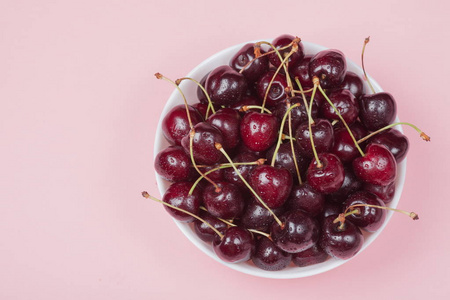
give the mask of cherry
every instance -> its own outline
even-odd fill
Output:
[[[213,249],[217,256],[224,261],[233,263],[237,263],[249,260],[251,256],[254,251],[255,245],[252,233],[246,229],[238,227],[231,227],[226,230],[222,239],[216,235],[213,241]]]
[[[298,96],[295,96],[289,99],[291,106],[298,103],[301,105],[296,107],[291,110],[291,127],[294,129],[298,127],[302,123],[308,121],[307,110],[302,98]],[[281,121],[287,111],[286,99],[277,104],[272,111],[274,115],[278,117]],[[312,106],[311,115],[314,120],[318,116],[318,106],[316,101],[314,101]],[[283,128],[283,132],[287,134],[290,132],[288,128],[289,124],[287,120]]]
[[[312,57],[309,66],[309,73],[311,78],[315,76],[319,78],[321,86],[326,89],[331,88],[337,87],[342,84],[345,75],[347,70],[347,65],[346,60],[344,55],[341,51],[332,49],[330,50],[325,50],[321,51]]]
[[[314,244],[313,246],[303,251],[296,253],[292,254],[292,260],[295,265],[299,267],[304,267],[316,264],[321,263],[327,260],[328,256],[328,255],[318,244]]]
[[[291,260],[292,254],[283,251],[276,246],[273,241],[268,238],[263,236],[256,241],[255,252],[252,257],[252,260],[256,267],[268,271],[278,271],[286,268],[290,264]]]
[[[168,114],[164,118],[162,122],[162,131],[167,141],[171,144],[181,145],[182,138],[188,135],[190,130],[190,126],[186,111],[185,105],[181,104],[176,106],[170,110]],[[198,123],[203,121],[202,117],[198,110],[190,106],[189,107],[189,111],[191,119],[193,126]]]
[[[339,190],[326,196],[326,199],[333,202],[342,203],[346,200],[349,195],[361,189],[363,184],[355,175],[351,166],[344,166],[344,181]]]
[[[216,218],[206,211],[200,210],[199,217],[207,222],[200,221],[197,218],[194,222],[194,228],[196,233],[199,238],[206,242],[212,242],[214,238],[217,234],[211,229],[211,227],[206,224],[207,223],[211,225],[223,234],[224,234],[228,226],[223,222]]]
[[[242,96],[245,94],[247,87],[247,82],[244,76],[233,69],[229,66],[225,65],[224,66],[220,66],[214,69],[208,76],[205,84],[206,90],[210,97],[212,102],[218,105],[231,105],[241,100]]]
[[[359,157],[354,160],[352,164],[356,176],[365,182],[373,184],[386,186],[393,182],[395,179],[397,171],[397,164],[393,155],[385,146],[377,144],[369,144],[366,148],[366,153],[364,157]]]
[[[186,181],[194,179],[196,173],[191,165],[191,161],[190,157],[186,154],[182,147],[178,146],[171,146],[159,152],[155,158],[154,167],[156,171],[160,176],[166,180],[175,182],[178,181]]]
[[[283,34],[272,41],[273,46],[278,49],[286,46],[290,44],[295,38],[293,35]],[[288,59],[288,63],[289,67],[295,64],[303,59],[304,55],[304,48],[302,43],[298,41],[298,50],[291,55]],[[270,63],[276,67],[279,67],[281,63],[280,59],[277,53],[273,53],[269,55]],[[283,59],[288,55],[291,50],[291,46],[287,48],[279,51],[280,54]]]
[[[238,72],[241,72],[245,77],[249,83],[257,81],[261,75],[265,73],[269,68],[269,60],[267,56],[262,56],[256,59],[255,60],[254,47],[255,43],[248,43],[241,48],[232,58],[229,63],[232,68]],[[262,49],[261,54],[265,53]],[[249,64],[248,63],[253,60],[253,62]],[[242,72],[241,70],[245,67],[245,68]]]
[[[334,221],[339,215],[332,215],[325,218],[322,227],[322,233],[320,239],[320,245],[326,253],[327,253],[331,256],[342,259],[349,259],[358,253],[362,246],[364,241],[364,238],[359,228],[350,221],[345,221],[345,222],[341,229],[340,223],[334,223]]]
[[[386,210],[374,207],[362,206],[358,206],[354,208],[358,211],[345,217],[345,223],[349,219],[352,223],[369,232],[374,232],[378,230],[384,222],[386,215]],[[359,204],[366,205],[364,204],[380,206],[384,207],[385,206],[383,202],[376,195],[366,191],[359,191],[350,195],[343,205],[348,210],[353,210],[351,206]]]
[[[395,194],[395,182],[393,182],[385,186],[376,185],[368,183],[364,183],[363,185],[363,189],[376,195],[386,204],[390,203],[393,199]]]
[[[375,131],[384,127],[388,125],[393,122],[396,116],[396,103],[392,95],[388,93],[384,92],[368,95],[364,95],[359,98],[359,103],[360,111],[359,116],[362,122],[368,130]]]
[[[318,157],[322,166],[319,166],[317,161],[313,160],[310,165],[307,172],[307,180],[310,186],[317,191],[324,194],[329,194],[338,191],[342,185],[344,181],[344,168],[341,162],[337,156],[333,154],[329,153],[320,153]]]
[[[293,210],[300,209],[302,210],[312,217],[314,217],[321,213],[324,207],[325,201],[324,195],[320,193],[315,190],[307,183],[299,186],[295,185],[292,190],[287,202],[287,206],[289,210]]]
[[[313,56],[311,55],[307,55],[300,61],[296,61],[298,62],[289,66],[290,75],[294,78],[298,78],[303,89],[305,90],[309,89],[313,87],[312,79],[309,74],[309,64]]]
[[[262,101],[265,97],[267,92],[266,105],[268,108],[276,106],[280,102],[286,98],[285,90],[288,85],[287,83],[286,76],[280,73],[275,75],[275,70],[271,69],[262,76],[258,81],[256,87],[257,94]],[[269,93],[267,90],[271,81],[274,76],[274,79],[270,87]]]
[[[293,179],[291,174],[286,168],[278,168],[267,165],[260,165],[255,168],[250,176],[249,182],[251,186],[269,208],[276,208],[282,206],[287,199],[291,191],[293,183]]]
[[[246,186],[233,168],[225,168],[224,171],[224,178],[229,182],[233,183],[242,188],[246,190]],[[234,157],[233,162],[237,163],[242,162],[252,162],[257,161],[259,157],[253,153],[245,152],[241,152]],[[256,166],[254,165],[237,165],[236,167],[245,180],[249,181],[249,177],[252,171]]]
[[[224,147],[227,150],[235,148],[240,142],[240,126],[241,118],[238,112],[231,108],[222,108],[208,118],[207,122],[216,127],[221,131],[223,137]]]
[[[246,112],[247,111],[241,111],[241,109],[245,106],[250,106],[254,105],[259,106],[263,103],[256,97],[251,95],[244,95],[240,101],[230,106],[230,108],[232,108],[238,111],[242,117]]]
[[[190,182],[176,182],[171,185],[167,190],[164,195],[162,201],[169,204],[187,211],[196,215],[198,215],[201,203],[201,193],[200,189],[194,189],[193,193],[189,196],[189,192],[194,183]],[[194,217],[190,216],[185,213],[170,207],[164,206],[167,212],[174,218],[179,221],[184,222],[190,222],[194,221]]]
[[[281,227],[277,222],[273,222],[271,229],[271,236],[275,244],[281,249],[289,253],[294,253],[306,250],[314,245],[318,241],[320,233],[320,229],[316,220],[309,216],[304,212],[300,210],[294,210],[286,212],[279,218],[283,225]]]
[[[221,132],[216,127],[205,122],[201,122],[194,126],[194,131],[192,143],[192,150],[194,158],[196,163],[201,164],[211,165],[219,162],[223,157],[221,153],[215,147],[214,142],[223,143],[223,137]],[[190,154],[190,139],[189,135],[182,138],[182,145],[186,152]]]
[[[288,170],[292,174],[293,179],[297,179],[297,174],[294,159],[290,142],[288,142],[280,145],[275,158],[275,162],[274,166],[284,168]],[[298,167],[301,174],[306,171],[310,160],[301,155],[301,153],[296,143],[294,143],[294,152]],[[266,157],[269,162],[272,159],[276,146],[277,145],[273,145],[267,152]]]
[[[242,119],[240,129],[241,138],[245,146],[247,146],[250,150],[255,151],[264,151],[268,149],[276,142],[277,138],[277,134],[279,127],[278,121],[275,115],[269,114],[264,114],[257,112],[248,112]]]
[[[337,89],[330,93],[329,98],[333,104],[339,112],[347,124],[349,125],[356,121],[358,117],[359,109],[354,96],[349,90],[343,89]],[[321,113],[323,117],[329,120],[339,120],[339,117],[334,109],[328,102],[324,102],[321,108]]]
[[[328,216],[335,215],[339,215],[343,210],[342,203],[340,203],[329,201],[325,201],[324,207],[322,212],[321,213],[318,217],[319,221],[322,223]]]
[[[313,123],[311,129],[315,147],[317,153],[326,152],[330,150],[333,144],[334,140],[334,133],[333,128],[331,124],[328,120],[324,119],[316,119],[314,125]],[[310,158],[313,157],[313,153],[310,136],[309,125],[307,121],[298,126],[295,132],[295,138],[300,150],[302,154]]]
[[[334,130],[334,142],[333,146],[330,151],[334,154],[338,156],[343,163],[349,163],[359,156],[360,154],[356,146],[347,129],[343,127]],[[360,139],[364,136],[363,132],[358,129],[357,127],[352,125],[350,128],[356,140]]]
[[[203,90],[202,90],[199,85],[197,88],[197,95],[199,102],[204,104],[208,104],[208,100]],[[208,72],[200,81],[199,83],[204,87],[205,87],[206,80],[210,72]]]
[[[261,205],[258,200],[253,199],[247,206],[243,214],[240,219],[240,223],[239,224],[243,227],[257,230],[265,232],[269,230],[270,225],[274,222],[274,217],[272,213]],[[274,215],[281,215],[285,210],[283,206],[273,210]]]
[[[353,72],[347,71],[344,77],[344,79],[341,85],[340,86],[341,89],[345,89],[350,91],[355,97],[357,99],[362,95],[364,91],[364,87],[362,79],[355,73]]]
[[[217,169],[207,174],[207,177],[213,181],[215,182],[217,181],[221,181],[225,180],[224,175],[224,169]],[[200,165],[202,166],[197,166],[200,171],[204,174],[207,172],[217,168],[219,166],[217,165]]]
[[[225,182],[216,182],[219,189],[212,185],[208,185],[203,192],[203,201],[206,208],[210,214],[216,217],[224,219],[233,219],[241,215],[244,209],[245,203],[243,198],[242,193],[239,187],[231,183]]]
[[[398,164],[405,158],[409,148],[409,142],[408,138],[399,131],[393,128],[382,132],[372,137],[369,141],[371,143],[380,144],[385,146],[394,156]]]

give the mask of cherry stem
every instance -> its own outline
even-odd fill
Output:
[[[352,214],[359,214],[361,213],[359,209],[355,209],[351,211],[346,213],[345,212],[338,215],[338,217],[332,222],[335,223],[340,222],[340,224],[338,228],[340,230],[344,230],[345,225],[344,227],[345,219],[346,217]]]
[[[221,233],[213,226],[198,216],[190,212],[172,205],[163,201],[160,200],[148,194],[148,192],[144,191],[143,190],[142,195],[143,197],[160,203],[173,209],[180,211],[193,217],[204,223],[212,229],[220,238],[221,239],[223,239],[223,234]]]
[[[297,84],[298,85],[301,92],[302,92],[302,96],[305,107],[307,112],[308,118],[308,119],[314,123],[314,121],[312,120],[312,116],[310,112],[312,110],[309,107],[304,91],[298,77],[295,77],[295,80]],[[311,91],[314,91],[314,88],[312,88]],[[313,99],[312,97],[311,99]]]
[[[295,141],[296,139],[291,136],[285,135],[287,134],[282,134],[282,139],[285,140],[290,140]],[[291,135],[291,132],[290,133]]]
[[[255,105],[244,105],[244,107],[243,105],[239,111],[244,112],[245,112],[251,109],[261,109],[261,110],[266,112],[270,114],[272,114],[272,112],[268,109],[261,106]]]
[[[404,122],[398,122],[396,123],[390,124],[378,130],[373,132],[357,141],[358,144],[363,142],[375,135],[383,131],[391,128],[397,125],[406,125],[411,127],[417,131],[420,135],[421,138],[426,141],[430,141],[430,137],[419,129],[418,127],[410,123]]]
[[[322,166],[323,166],[318,157],[318,156],[317,152],[315,148],[313,136],[312,131],[312,126],[313,122],[311,113],[312,107],[312,103],[317,89],[318,83],[315,83],[314,86],[310,102],[310,107],[308,111],[308,118],[309,122],[308,123],[309,129],[309,133],[311,144],[312,149],[315,159],[317,163],[317,168],[322,168]]]
[[[162,79],[174,85],[177,89],[181,95],[184,101],[187,115],[190,128],[192,129],[193,127],[192,120],[191,122],[191,117],[189,111],[189,106],[186,98],[184,94],[181,89],[175,82],[159,73],[155,73],[155,77],[158,79]]]
[[[298,91],[300,90],[294,90],[291,92],[298,94],[303,94],[308,93],[313,91],[313,88],[303,91],[303,90]],[[298,80],[297,76],[296,79]]]
[[[320,91],[329,104],[330,104],[344,125],[353,141],[356,147],[360,153],[363,158],[365,155],[365,154],[360,147],[347,123],[342,116],[339,111],[328,97],[320,85],[319,83],[318,86],[318,87]],[[313,79],[313,83],[314,81],[319,82],[319,81],[318,77],[314,77]]]
[[[240,178],[247,187],[257,199],[273,216],[275,220],[279,225],[281,227],[283,227],[283,223],[280,220],[275,214],[260,197],[245,179],[236,167],[233,162],[220,143],[215,143],[215,147],[220,151],[221,151],[230,163]]]
[[[207,98],[208,102],[208,109],[211,109],[214,115],[215,111],[216,112],[213,105],[209,95],[206,90],[201,83],[196,80],[192,78],[188,77],[184,77],[176,80],[175,82],[178,86],[183,80],[190,80],[197,84],[198,88],[199,86]]]
[[[297,158],[295,153],[294,144],[293,138],[288,139],[290,140],[291,151],[297,176],[298,177],[299,185],[302,185],[302,181],[298,165]],[[291,111],[288,111],[288,116],[289,114],[288,121],[288,129],[290,137],[292,137],[292,126],[291,115]],[[283,140],[285,137],[285,135],[283,135]]]
[[[247,162],[235,163],[235,165],[240,165],[238,166],[247,165],[262,165],[267,160],[262,158],[256,161],[252,162]],[[232,165],[228,163],[229,164],[223,164],[219,165],[215,168],[211,169],[204,173],[205,176],[211,173],[220,169],[223,169],[232,167]],[[198,184],[204,177],[199,177],[194,183],[190,190],[188,194],[191,195]],[[197,166],[200,167],[205,167],[203,166]]]
[[[366,38],[365,38],[361,55],[361,59],[363,72],[366,79],[371,89],[373,94],[377,93],[375,91],[375,90],[372,85],[370,81],[368,76],[366,74],[364,63],[364,54],[366,46],[369,42],[370,40],[370,36]]]
[[[279,136],[277,144],[274,152],[272,158],[271,162],[271,166],[274,167],[276,156],[278,152],[281,145],[282,138],[284,125],[287,117],[291,111],[293,109],[301,105],[299,103],[295,103],[295,104],[291,106],[289,101],[287,104],[288,109],[286,113],[285,113],[281,122]]]
[[[260,43],[259,45],[258,43],[254,45],[255,58],[254,58],[251,60],[245,65],[242,68],[242,69],[238,72],[242,74],[245,70],[247,68],[257,59],[261,57],[269,55],[275,53],[275,51],[274,50],[266,52],[262,54],[260,52]],[[291,47],[291,43],[287,45],[278,49],[279,50],[283,50]]]
[[[404,214],[408,216],[414,220],[418,220],[419,218],[419,217],[416,213],[412,212],[409,212],[402,210],[394,208],[390,208],[390,207],[374,205],[366,204],[356,204],[348,207],[344,212],[344,213],[348,210],[352,209],[356,207],[370,207],[393,211],[398,212]]]

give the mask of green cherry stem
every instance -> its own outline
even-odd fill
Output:
[[[363,72],[366,79],[368,83],[373,94],[375,94],[375,90],[372,85],[367,75],[366,74],[364,63],[364,54],[366,46],[369,42],[370,40],[370,36],[364,40],[364,42],[363,47],[361,55],[361,59]]]
[[[383,131],[391,128],[397,125],[406,125],[411,127],[417,131],[420,135],[421,138],[426,141],[430,141],[431,140],[429,136],[422,131],[416,126],[410,123],[406,122],[398,122],[396,123],[390,124],[378,130],[373,132],[357,141],[358,145],[359,144],[365,141],[375,135]]]
[[[290,140],[291,151],[297,176],[298,177],[299,185],[302,185],[302,181],[298,165],[297,158],[295,153],[294,144],[294,139],[292,138],[288,139]],[[288,127],[289,135],[292,136],[292,126],[291,115],[291,111],[288,111]]]
[[[192,78],[188,77],[182,77],[184,78],[180,78],[175,81],[175,84],[179,85],[183,80],[189,80],[194,82],[199,87],[200,87],[203,92],[207,98],[208,102],[208,109],[211,109],[214,115],[215,111],[216,112],[213,105],[209,95],[206,90],[201,83]]]
[[[269,113],[267,114],[272,114],[272,112],[268,109],[264,107],[256,105],[244,105],[244,107],[243,105],[239,111],[244,112],[245,112],[251,109],[261,109],[263,111]]]
[[[308,118],[309,134],[310,138],[311,146],[317,165],[316,167],[318,168],[322,168],[323,165],[322,164],[319,159],[317,152],[315,148],[313,136],[312,131],[312,124],[314,124],[311,113],[313,100],[317,89],[318,84],[316,83],[315,82],[314,86],[310,102],[310,106],[308,112]]]

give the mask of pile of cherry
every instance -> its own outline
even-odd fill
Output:
[[[143,196],[163,203],[171,216],[182,222],[194,222],[195,233],[205,242],[212,242],[215,253],[224,261],[234,263],[251,260],[258,267],[265,270],[282,270],[292,262],[299,267],[320,263],[330,257],[347,259],[355,255],[362,247],[364,240],[361,230],[373,232],[380,228],[386,217],[386,204],[393,200],[398,163],[405,158],[409,145],[407,137],[395,129],[396,103],[392,95],[385,92],[375,93],[371,85],[372,94],[365,94],[363,80],[356,74],[347,70],[346,60],[342,52],[335,50],[324,50],[312,56],[306,55],[300,38],[283,34],[271,43],[263,42],[247,44],[225,65],[213,69],[199,82],[191,78],[181,78],[173,81],[158,73],[155,77],[171,82],[181,94],[186,103],[173,107],[163,120],[162,129],[165,137],[171,145],[157,154],[155,168],[158,174],[172,183],[160,201],[143,191]],[[178,84],[188,79],[198,85],[198,102],[190,106]],[[402,122],[417,130],[425,141],[430,138],[414,125]],[[417,214],[396,210],[417,219]]]

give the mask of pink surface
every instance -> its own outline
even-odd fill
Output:
[[[230,1],[213,4],[207,1],[61,1],[0,1],[0,158],[0,299],[171,299],[177,297],[188,299],[294,298],[373,299],[443,299],[450,294],[448,275],[450,243],[448,237],[450,204],[444,189],[448,184],[449,144],[447,111],[450,107],[447,94],[449,62],[446,52],[450,45],[447,39],[450,23],[447,13],[450,7],[445,1],[379,1],[375,4],[352,0],[340,5],[325,1],[282,7],[283,2],[245,1]],[[295,34],[308,41],[341,50],[351,59],[358,62],[363,39],[369,34],[372,39],[367,50],[366,67],[383,88],[396,96],[400,120],[414,122],[432,137],[432,143],[423,143],[413,130],[404,128],[411,141],[406,181],[399,207],[419,213],[421,220],[414,222],[402,215],[395,215],[379,238],[363,253],[345,265],[326,273],[307,278],[287,280],[264,279],[238,273],[219,264],[202,253],[184,237],[161,206],[144,200],[139,194],[143,189],[158,196],[152,164],[154,135],[160,113],[173,87],[152,77],[156,71],[172,78],[181,77],[206,58],[224,48],[245,41],[277,36],[282,33]]]

